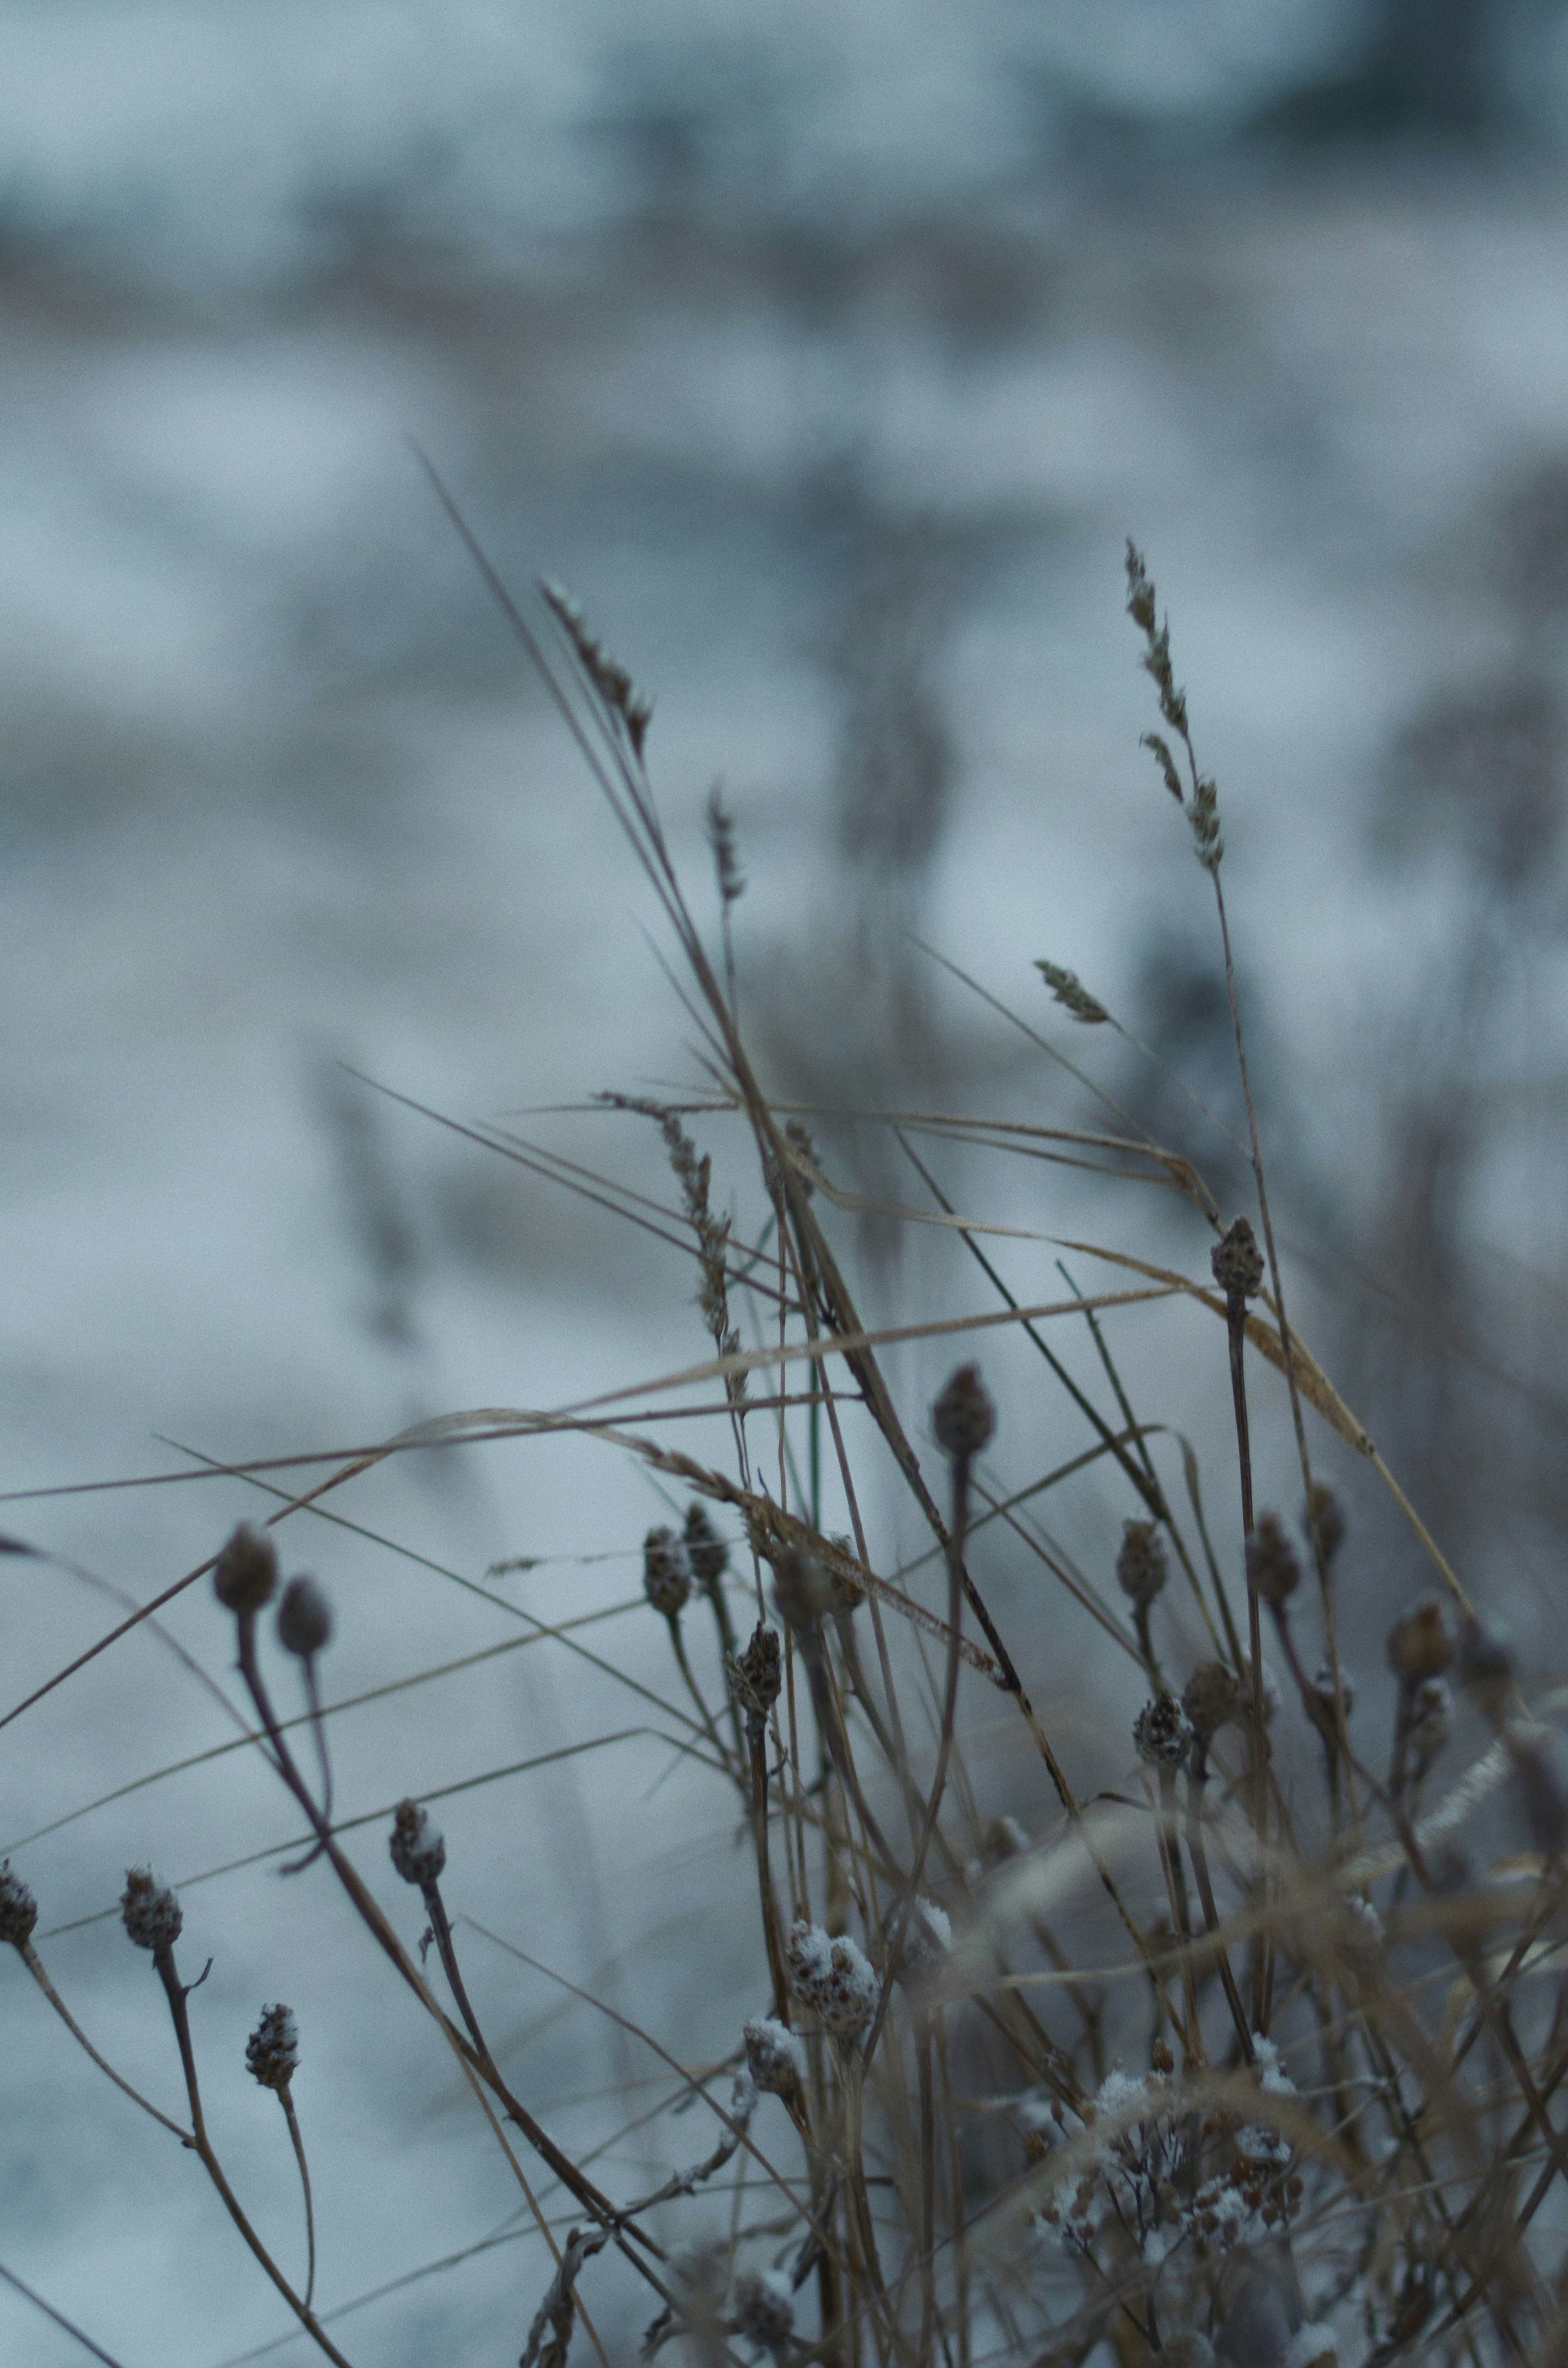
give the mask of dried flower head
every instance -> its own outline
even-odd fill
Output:
[[[643,1588],[653,1608],[667,1618],[675,1618],[684,1607],[690,1594],[692,1574],[687,1549],[668,1526],[651,1529],[644,1542]]]
[[[404,1882],[422,1888],[438,1881],[447,1861],[443,1835],[430,1824],[426,1811],[410,1798],[397,1804],[389,1850],[393,1867]]]
[[[272,1540],[245,1522],[236,1526],[219,1555],[213,1570],[213,1590],[220,1604],[235,1614],[253,1614],[264,1607],[276,1590],[278,1576],[278,1557]]]
[[[158,1884],[149,1868],[127,1870],[126,1886],[120,1903],[125,1931],[135,1945],[156,1952],[172,1949],[183,1927],[183,1913],[173,1891]]]
[[[695,1582],[710,1592],[716,1589],[729,1564],[730,1543],[717,1533],[701,1500],[692,1500],[686,1516],[683,1541],[691,1575]]]
[[[1120,1588],[1137,1609],[1147,1609],[1163,1591],[1168,1575],[1165,1546],[1154,1522],[1130,1519],[1124,1522],[1123,1535],[1116,1564],[1116,1574]]]
[[[1205,1741],[1239,1716],[1244,1704],[1242,1686],[1229,1667],[1216,1659],[1199,1665],[1189,1679],[1183,1696],[1183,1706],[1195,1734]]]
[[[1174,1771],[1187,1764],[1194,1740],[1194,1728],[1182,1705],[1171,1694],[1163,1694],[1151,1701],[1140,1713],[1133,1726],[1133,1740],[1140,1759],[1148,1766]]]
[[[1255,1531],[1246,1543],[1245,1558],[1247,1581],[1260,1600],[1274,1610],[1279,1611],[1301,1581],[1300,1564],[1278,1515],[1267,1510],[1258,1516]]]
[[[276,2004],[265,2007],[256,2026],[247,2040],[245,2055],[247,2067],[259,2084],[280,2094],[289,2089],[299,2060],[298,2031],[292,2011],[287,2005]]]
[[[794,2330],[794,2306],[790,2279],[783,2271],[769,2270],[744,2273],[735,2282],[734,2295],[736,2333],[750,2343],[777,2356],[788,2343]]]
[[[311,1658],[329,1643],[333,1631],[333,1616],[327,1598],[313,1578],[301,1574],[289,1581],[280,1602],[277,1622],[278,1639],[284,1649],[301,1658]]]
[[[746,1647],[730,1668],[736,1700],[748,1724],[764,1726],[781,1689],[781,1649],[778,1633],[759,1621]]]
[[[1109,1020],[1109,1013],[1085,987],[1073,971],[1043,960],[1037,960],[1035,966],[1040,972],[1055,1000],[1077,1020],[1085,1025],[1104,1024]]]
[[[803,2044],[798,2036],[773,2017],[761,2016],[746,2021],[744,2032],[749,2074],[757,2089],[789,2099],[796,2095],[803,2086],[807,2066]]]
[[[793,1987],[832,2035],[847,2044],[858,2038],[870,2022],[876,2008],[879,1987],[876,1974],[858,1944],[848,1937],[831,1939],[822,1928],[799,1920],[791,1929],[786,1947],[786,1957]]]
[[[1264,1281],[1265,1266],[1249,1222],[1244,1216],[1238,1216],[1211,1253],[1211,1268],[1215,1281],[1226,1296],[1229,1306],[1238,1306],[1256,1296]]]
[[[635,755],[640,758],[653,712],[651,700],[637,690],[627,669],[608,655],[600,640],[593,633],[578,603],[559,584],[540,583],[540,595],[564,632],[586,677],[608,710],[621,721]]]
[[[932,1408],[933,1433],[945,1454],[957,1461],[968,1462],[983,1451],[995,1431],[995,1408],[981,1381],[978,1367],[970,1363],[957,1368]]]
[[[0,1941],[20,1948],[29,1940],[38,1918],[37,1901],[28,1885],[11,1871],[10,1861],[0,1862]]]
[[[774,1584],[773,1592],[776,1608],[788,1625],[797,1633],[808,1630],[838,1608],[832,1581],[817,1559],[792,1547],[776,1549],[773,1554]]]
[[[1494,1725],[1505,1716],[1515,1685],[1515,1659],[1511,1645],[1501,1629],[1468,1618],[1460,1626],[1456,1664],[1460,1683],[1483,1714]]]
[[[1310,1546],[1314,1530],[1325,1569],[1331,1566],[1345,1540],[1346,1526],[1343,1509],[1334,1492],[1324,1483],[1313,1481],[1309,1502],[1302,1514],[1302,1530]]]
[[[1386,1642],[1390,1668],[1407,1686],[1414,1687],[1430,1678],[1439,1677],[1452,1662],[1453,1649],[1439,1600],[1428,1595],[1393,1623]]]

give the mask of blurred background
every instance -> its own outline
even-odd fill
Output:
[[[1121,582],[1131,534],[1168,603],[1201,761],[1215,771],[1259,1102],[1301,1326],[1475,1590],[1505,1608],[1537,1667],[1556,1666],[1568,1496],[1568,967],[1561,921],[1568,755],[1568,19],[1552,0],[6,0],[0,7],[0,1244],[7,1489],[351,1444],[481,1405],[550,1406],[702,1352],[682,1263],[472,1143],[376,1096],[355,1070],[462,1121],[693,1080],[688,1029],[645,935],[651,901],[538,684],[440,511],[415,447],[449,486],[505,577],[562,579],[652,695],[651,768],[695,902],[708,895],[704,802],[722,781],[749,885],[735,913],[744,1009],[778,1089],[824,1108],[939,1107],[1082,1123],[1092,1104],[919,938],[1086,1064],[1131,1112],[1201,1162],[1229,1210],[1246,1178],[1171,1074],[1240,1123],[1208,885],[1138,738],[1155,719]],[[291,1893],[263,1870],[187,1903],[193,1955],[215,1954],[203,2038],[258,2211],[292,2243],[291,2169],[267,2100],[242,2095],[237,2051],[264,1996],[301,2011],[334,2304],[505,2227],[510,2199],[397,2001],[340,1973],[354,1944],[318,1873]],[[278,2311],[194,2177],[75,2059],[19,1973],[5,1972],[1,2253],[132,2367],[207,2368],[283,2331]],[[655,1497],[631,1465],[591,1447],[469,1450],[408,1461],[343,1510],[494,1599],[485,1604],[358,1537],[290,1529],[339,1601],[343,1694],[632,1596]],[[452,1810],[559,1967],[622,1977],[632,1935],[689,2009],[671,1900],[695,1913],[733,1878],[732,1835],[639,1759],[635,1783],[585,1759]],[[67,1563],[145,1599],[260,1501],[237,1482],[44,1499],[6,1507],[7,1699],[99,1632],[113,1608]],[[144,1635],[0,1736],[6,1835],[223,1737],[223,1713]],[[598,1674],[547,1674],[543,1651],[480,1688],[412,1695],[392,1722],[340,1721],[345,1793],[365,1809],[643,1715]],[[260,1771],[234,1757],[17,1850],[45,1930],[98,1913],[130,1861],[178,1879],[289,1836]],[[514,2357],[543,2286],[537,2244],[401,2289],[345,2324],[362,2357]],[[591,2138],[616,2062],[557,1993],[499,1957],[478,1975],[542,2103]],[[85,2021],[167,2102],[170,2045],[113,1923],[86,1924],[46,1950]],[[1415,1549],[1335,1448],[1358,1557],[1351,1635],[1375,1654],[1390,1611],[1424,1580]],[[847,1225],[871,1313],[905,1315],[924,1289],[978,1286],[907,1228]],[[1080,1233],[1091,1222],[1054,1172],[949,1166],[983,1215]],[[652,1132],[592,1115],[507,1121],[667,1197]],[[817,1122],[829,1168],[852,1190],[913,1195],[883,1138]],[[1202,1269],[1192,1224],[1116,1202],[1096,1236]],[[1167,1069],[1054,1009],[1030,965],[1074,970]],[[1077,1552],[1107,1570],[1123,1506],[1108,1481],[1062,1518]],[[81,2356],[66,2337],[0,2294],[0,2349],[50,2365]],[[1128,1335],[1157,1400],[1186,1382],[1186,1333]],[[193,1596],[170,1626],[221,1675],[228,1643]],[[1224,1453],[1223,1367],[1183,1410]],[[1049,1255],[1009,1266],[1024,1297],[1056,1288]],[[915,1420],[939,1360],[896,1369]],[[1284,1426],[1260,1451],[1273,1486],[1292,1489]]]

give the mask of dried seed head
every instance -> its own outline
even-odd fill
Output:
[[[1513,1691],[1515,1680],[1515,1658],[1510,1645],[1502,1630],[1468,1618],[1460,1628],[1458,1649],[1458,1672],[1460,1683],[1485,1717],[1495,1725],[1502,1721]]]
[[[968,1462],[983,1451],[995,1431],[995,1408],[981,1381],[977,1365],[966,1364],[957,1368],[932,1408],[933,1433],[944,1452],[956,1461]]]
[[[746,2021],[744,2032],[749,2074],[757,2089],[790,2099],[803,2087],[807,2062],[802,2042],[776,2018],[761,2016]]]
[[[1258,1516],[1256,1528],[1245,1547],[1246,1578],[1260,1600],[1277,1611],[1281,1609],[1301,1581],[1300,1565],[1278,1515],[1267,1510]]]
[[[778,1633],[759,1621],[745,1649],[730,1667],[736,1701],[747,1723],[764,1726],[781,1689],[781,1651]]]
[[[409,1798],[397,1804],[389,1849],[394,1870],[406,1883],[423,1888],[438,1881],[446,1863],[445,1843],[439,1830],[431,1826],[426,1811]]]
[[[1428,1595],[1395,1622],[1388,1635],[1387,1648],[1390,1668],[1407,1686],[1414,1687],[1444,1672],[1453,1659],[1453,1649],[1444,1618],[1442,1607],[1437,1598]]]
[[[838,1608],[833,1586],[826,1571],[814,1558],[790,1546],[773,1551],[774,1604],[789,1626],[798,1633],[808,1629]]]
[[[1239,1216],[1211,1252],[1211,1268],[1215,1280],[1233,1307],[1256,1296],[1264,1278],[1265,1265],[1247,1218]]]
[[[770,2270],[744,2273],[736,2281],[734,2294],[736,2331],[744,2340],[778,2356],[792,2336],[795,2315],[790,2281],[785,2272]]]
[[[299,2060],[298,2031],[291,2009],[282,2003],[265,2007],[256,2028],[247,2039],[245,2054],[247,2067],[259,2084],[280,2094],[289,2089]]]
[[[289,1581],[280,1602],[277,1622],[278,1642],[290,1653],[308,1660],[327,1645],[333,1633],[333,1613],[324,1593],[312,1577],[301,1574]]]
[[[1344,1542],[1346,1531],[1345,1515],[1336,1497],[1325,1484],[1313,1481],[1309,1506],[1303,1509],[1302,1529],[1310,1547],[1314,1527],[1325,1570],[1331,1566]]]
[[[644,1543],[643,1588],[652,1606],[667,1619],[678,1615],[689,1597],[692,1573],[686,1547],[666,1526],[650,1530]]]
[[[128,1869],[125,1890],[120,1902],[125,1930],[135,1945],[156,1952],[172,1948],[183,1927],[183,1914],[174,1892],[158,1884],[149,1869]]]
[[[1115,1565],[1119,1585],[1136,1608],[1144,1609],[1153,1603],[1166,1584],[1167,1565],[1164,1543],[1153,1522],[1130,1519],[1124,1523],[1123,1537]]]
[[[254,1613],[265,1606],[276,1590],[278,1575],[277,1552],[270,1538],[244,1522],[234,1530],[220,1554],[213,1570],[213,1593],[223,1607],[235,1614]]]
[[[1205,1742],[1225,1725],[1236,1720],[1243,1709],[1244,1700],[1241,1684],[1227,1665],[1215,1659],[1199,1665],[1189,1679],[1183,1697],[1183,1706],[1195,1734]]]
[[[716,1588],[729,1565],[730,1544],[716,1532],[703,1503],[695,1499],[688,1507],[684,1528],[684,1543],[691,1574],[697,1583],[711,1593]]]
[[[1417,1776],[1425,1776],[1448,1743],[1452,1729],[1453,1698],[1448,1681],[1439,1676],[1425,1679],[1417,1689],[1410,1717],[1407,1738],[1409,1750]]]
[[[37,1920],[38,1906],[30,1889],[12,1872],[8,1859],[0,1865],[0,1941],[20,1948],[28,1941]]]
[[[938,1975],[951,1950],[951,1924],[946,1913],[937,1903],[919,1897],[915,1902],[905,1928],[897,1978],[903,1984],[916,1989]]]
[[[831,1940],[822,1928],[799,1920],[790,1930],[785,1955],[794,1987],[832,2035],[849,2044],[871,2022],[880,1989],[875,1973],[857,1942],[846,1937]]]
[[[1187,1763],[1194,1739],[1193,1726],[1181,1704],[1172,1695],[1164,1694],[1150,1702],[1137,1717],[1132,1734],[1138,1755],[1146,1765],[1165,1770],[1177,1770]]]
[[[1107,1023],[1110,1018],[1108,1012],[1085,987],[1073,971],[1043,960],[1037,960],[1035,966],[1040,972],[1055,1000],[1081,1023],[1091,1025]]]

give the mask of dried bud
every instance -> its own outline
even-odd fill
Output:
[[[277,1553],[271,1539],[244,1522],[235,1529],[218,1556],[213,1572],[214,1596],[225,1609],[237,1614],[254,1613],[265,1606],[276,1590],[278,1574]]]
[[[1458,1654],[1458,1674],[1466,1691],[1490,1723],[1496,1725],[1503,1719],[1515,1685],[1515,1661],[1512,1650],[1502,1631],[1468,1618],[1460,1629]]]
[[[1206,1742],[1223,1726],[1237,1719],[1244,1704],[1241,1685],[1228,1666],[1216,1660],[1201,1664],[1192,1675],[1184,1692],[1183,1706],[1195,1734]]]
[[[1311,1546],[1314,1527],[1325,1570],[1330,1568],[1344,1542],[1346,1525],[1343,1510],[1335,1496],[1324,1483],[1313,1482],[1309,1505],[1303,1509],[1302,1523],[1303,1533]]]
[[[1249,1222],[1244,1216],[1237,1218],[1211,1253],[1211,1268],[1216,1282],[1225,1293],[1228,1305],[1236,1308],[1258,1294],[1266,1269]]]
[[[256,2028],[247,2040],[245,2053],[247,2067],[259,2084],[280,2094],[288,2089],[299,2060],[298,2031],[291,2009],[284,2004],[266,2006]]]
[[[1137,1717],[1132,1736],[1140,1759],[1153,1768],[1168,1770],[1179,1770],[1188,1759],[1194,1738],[1194,1729],[1182,1705],[1172,1695],[1164,1694],[1150,1702]]]
[[[645,1540],[643,1581],[646,1597],[654,1610],[669,1619],[678,1615],[689,1597],[692,1573],[687,1550],[667,1526],[651,1529]]]
[[[431,1826],[426,1810],[408,1798],[395,1808],[393,1828],[388,1847],[394,1870],[408,1884],[424,1888],[438,1881],[446,1862],[445,1841],[439,1831]]]
[[[333,1633],[333,1615],[325,1595],[312,1577],[301,1575],[289,1580],[278,1612],[277,1630],[279,1644],[290,1653],[308,1660],[327,1645]]]
[[[184,1916],[173,1891],[157,1884],[150,1869],[133,1869],[127,1872],[126,1888],[120,1902],[125,1930],[134,1945],[154,1952],[171,1950],[182,1929]]]
[[[736,2332],[747,2342],[778,2356],[793,2333],[795,2315],[790,2281],[785,2272],[770,2270],[745,2273],[735,2282],[734,2295]]]
[[[858,1944],[847,1937],[831,1940],[821,1928],[801,1920],[792,1927],[785,1952],[793,1986],[832,2034],[846,2044],[858,2037],[873,2018],[879,1992],[876,1974]]]
[[[776,1550],[773,1557],[775,1606],[789,1626],[796,1632],[806,1630],[838,1608],[829,1575],[813,1557],[789,1547]]]
[[[1301,1574],[1299,1563],[1278,1515],[1267,1511],[1259,1515],[1254,1533],[1246,1542],[1245,1562],[1248,1583],[1260,1600],[1278,1612],[1300,1583]]]
[[[730,1544],[717,1533],[703,1504],[695,1499],[688,1508],[685,1521],[684,1543],[691,1575],[697,1583],[711,1593],[716,1588],[729,1563]]]
[[[1436,1677],[1424,1680],[1417,1689],[1411,1711],[1407,1735],[1408,1748],[1416,1777],[1424,1777],[1448,1743],[1452,1728],[1453,1697],[1445,1678]]]
[[[788,2099],[795,2096],[803,2086],[807,2067],[802,2042],[775,2017],[760,2016],[746,2021],[744,2032],[749,2074],[757,2089]]]
[[[1146,1609],[1159,1595],[1166,1583],[1167,1566],[1165,1547],[1153,1522],[1131,1519],[1124,1523],[1123,1539],[1117,1557],[1116,1573],[1119,1587],[1137,1609]]]
[[[0,1865],[0,1941],[20,1948],[28,1941],[37,1920],[38,1907],[30,1889],[12,1872],[8,1859]]]
[[[1453,1650],[1439,1601],[1428,1595],[1394,1622],[1388,1635],[1387,1648],[1390,1668],[1409,1688],[1442,1674],[1452,1661]]]
[[[980,1379],[978,1368],[971,1363],[957,1368],[932,1409],[933,1432],[939,1446],[953,1460],[967,1463],[983,1451],[995,1431],[995,1409]]]
[[[747,1723],[763,1726],[781,1690],[781,1650],[778,1632],[759,1621],[745,1649],[730,1667],[736,1700]]]

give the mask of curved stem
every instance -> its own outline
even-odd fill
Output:
[[[312,2300],[316,2264],[316,2248],[312,2191],[307,2160],[290,2088],[286,2087],[278,2092],[285,2116],[301,2176],[305,2213],[308,2253],[308,2269],[305,2302],[308,2309]]]
[[[119,2074],[89,2041],[66,2007],[28,1940],[17,1943],[19,1956],[54,2009],[83,2050],[118,2089],[188,2147],[195,2145],[191,2134],[153,2104]]]

